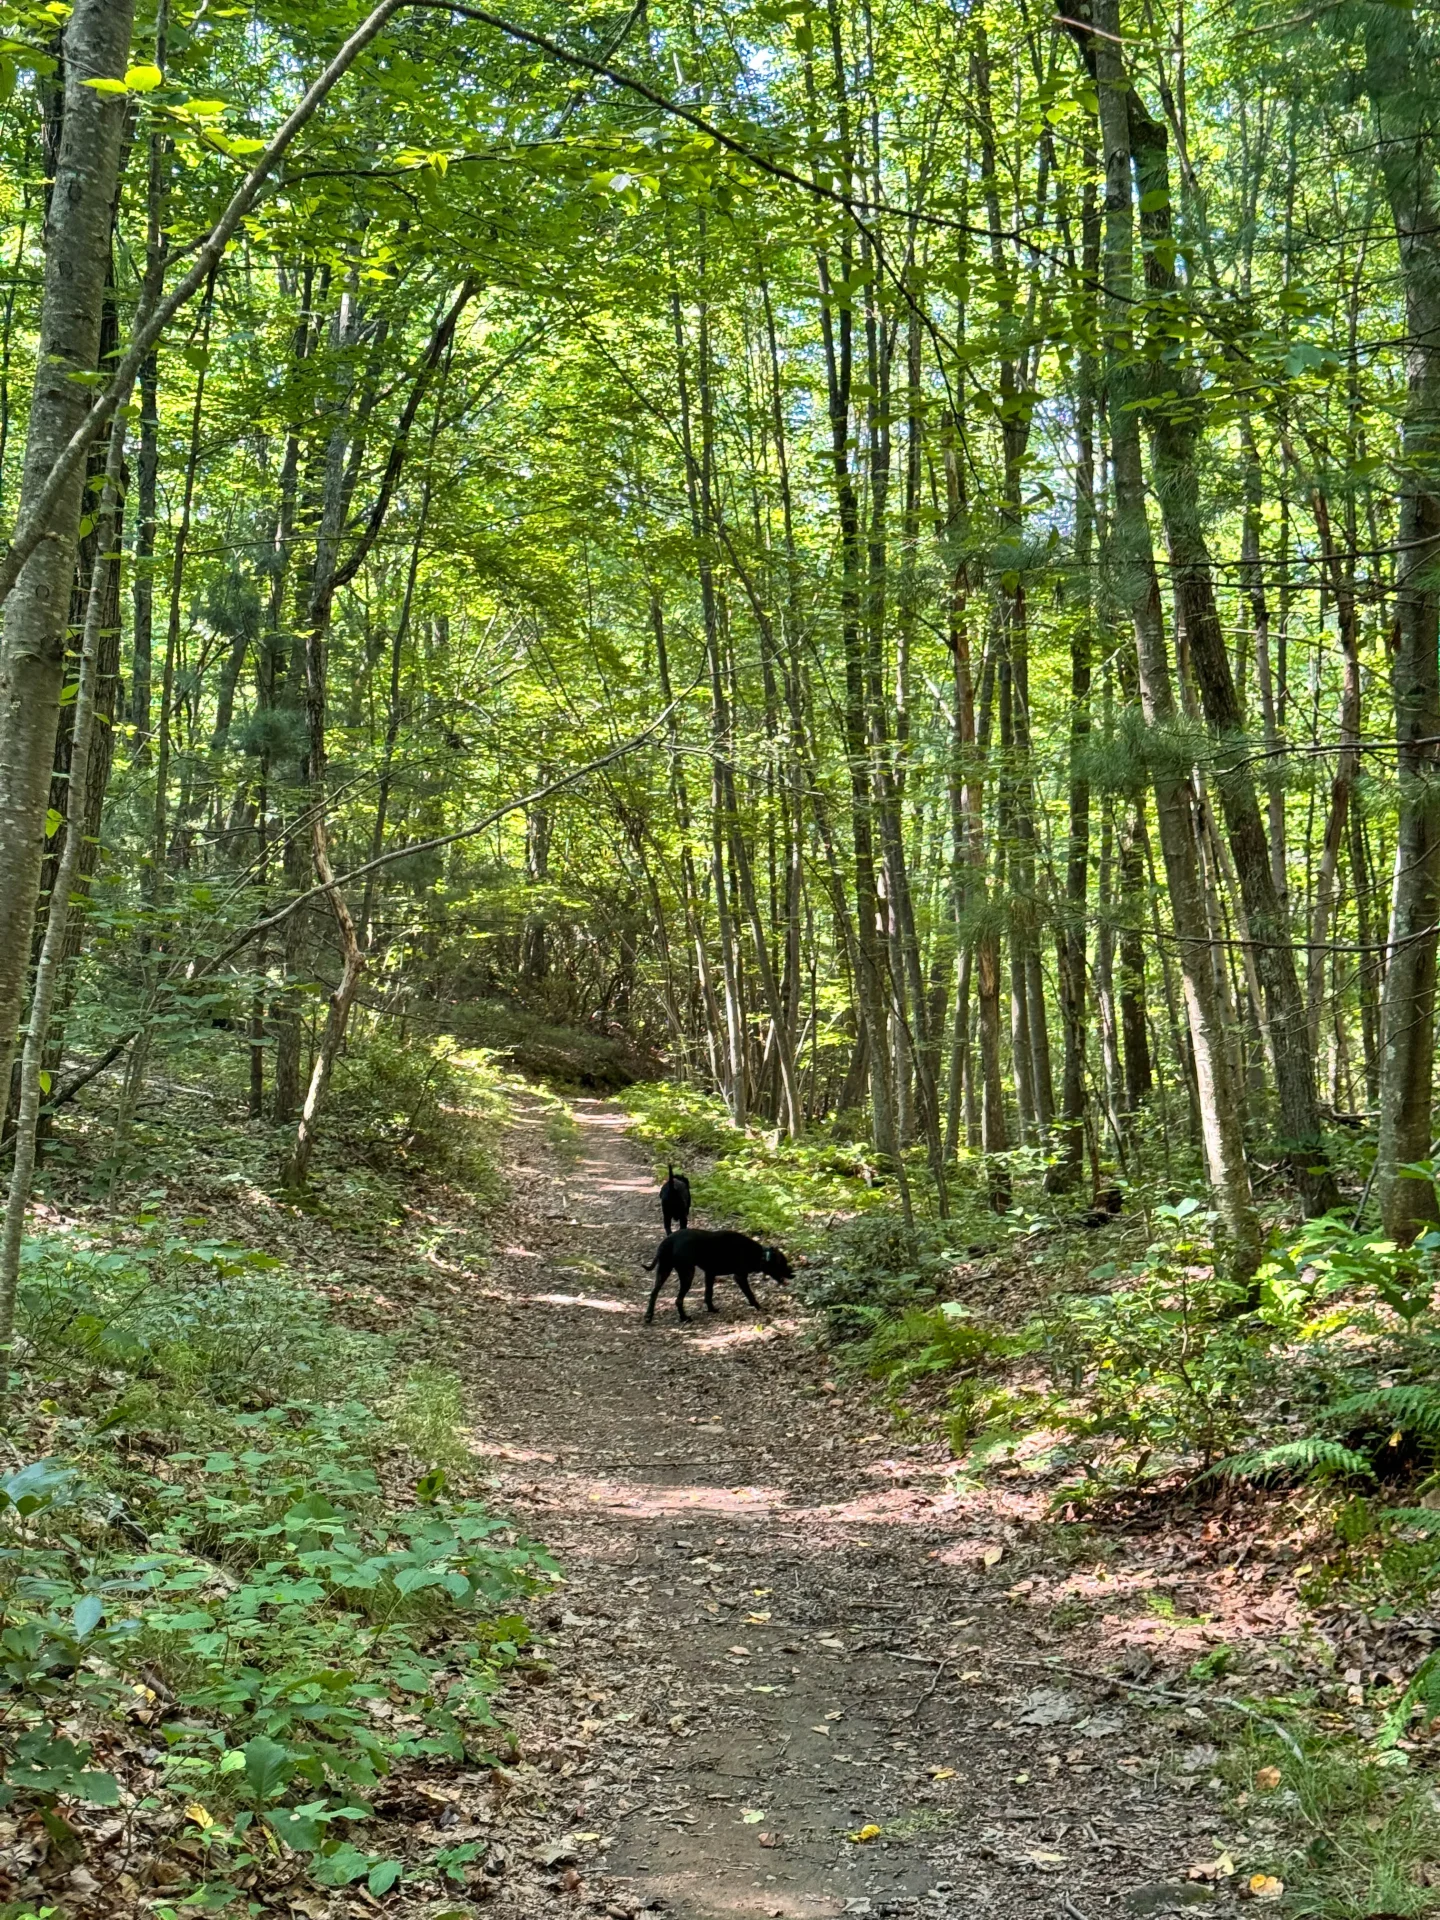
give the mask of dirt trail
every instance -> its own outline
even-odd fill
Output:
[[[581,1101],[579,1155],[556,1157],[538,1109],[517,1109],[512,1177],[516,1197],[455,1349],[472,1391],[476,1438],[496,1469],[497,1497],[557,1553],[567,1580],[542,1631],[558,1680],[516,1702],[525,1758],[543,1768],[544,1813],[554,1833],[543,1910],[560,1914],[591,1902],[616,1914],[657,1906],[689,1920],[859,1912],[1011,1917],[1172,1911],[1207,1894],[1180,1884],[1216,1831],[1203,1734],[1179,1709],[1043,1666],[1094,1661],[1095,1634],[1066,1635],[1024,1592],[1046,1549],[983,1502],[956,1500],[934,1450],[896,1450],[858,1396],[834,1392],[785,1295],[770,1293],[777,1317],[757,1318],[729,1282],[716,1289],[721,1312],[678,1326],[671,1296],[647,1329],[642,1259],[660,1235],[652,1170],[613,1107]],[[1193,1794],[1167,1784],[1167,1752],[1195,1749]]]

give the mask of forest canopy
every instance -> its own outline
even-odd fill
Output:
[[[1431,1152],[1439,860],[1440,277],[1432,8],[1378,4],[1032,8],[1022,0],[488,9],[429,0],[216,6],[81,0],[0,15],[0,525],[0,1013],[16,1143],[4,1266],[6,1339],[36,1147],[108,1083],[118,1143],[165,1049],[218,1026],[232,1034],[255,1117],[277,1127],[277,1180],[302,1189],[352,1022],[413,1023],[561,1061],[572,1079],[666,1069],[722,1092],[731,1116],[798,1136],[838,1119],[865,1135],[904,1206],[944,1214],[966,1180],[1003,1212],[1021,1174],[1104,1207],[1148,1173],[1209,1180],[1229,1268],[1243,1280],[1261,1258],[1260,1175],[1311,1216],[1339,1207],[1358,1129],[1375,1144],[1366,1196],[1402,1242],[1436,1218]]]

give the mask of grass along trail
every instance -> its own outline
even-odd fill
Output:
[[[554,1682],[510,1697],[526,1779],[554,1833],[539,1853],[556,1914],[590,1905],[619,1914],[658,1907],[689,1920],[738,1915],[813,1917],[864,1912],[1007,1917],[1167,1911],[1229,1902],[1189,1872],[1219,1851],[1222,1820],[1198,1708],[1112,1683],[1100,1615],[1054,1601],[1045,1533],[992,1497],[954,1493],[949,1459],[875,1431],[875,1410],[830,1380],[790,1296],[768,1287],[759,1319],[729,1282],[717,1288],[718,1313],[678,1325],[671,1292],[645,1328],[646,1259],[661,1236],[652,1168],[614,1106],[577,1102],[578,1139],[567,1149],[522,1098],[510,1137],[512,1202],[499,1219],[489,1270],[455,1307],[450,1361],[464,1377],[476,1444],[495,1470],[495,1496],[558,1556],[566,1581],[538,1623]]]

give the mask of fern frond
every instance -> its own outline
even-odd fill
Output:
[[[1440,1389],[1424,1384],[1406,1384],[1353,1395],[1337,1402],[1327,1410],[1327,1420],[1346,1421],[1371,1417],[1395,1427],[1440,1439]]]
[[[1440,1534],[1440,1510],[1423,1507],[1389,1507],[1378,1510],[1374,1518],[1388,1527],[1402,1527],[1427,1535]]]
[[[1209,1470],[1213,1474],[1235,1479],[1260,1479],[1272,1474],[1293,1473],[1305,1476],[1332,1475],[1359,1475],[1373,1477],[1373,1468],[1364,1456],[1338,1442],[1311,1434],[1295,1441],[1228,1458]]]
[[[1414,1707],[1419,1704],[1432,1713],[1440,1704],[1440,1653],[1432,1652],[1418,1666],[1403,1694],[1383,1723],[1377,1742],[1381,1749],[1392,1747],[1405,1730]]]

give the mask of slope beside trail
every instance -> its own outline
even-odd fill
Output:
[[[1186,1875],[1218,1847],[1211,1758],[1195,1708],[1110,1682],[1095,1613],[1079,1628],[1037,1597],[1047,1540],[981,1496],[954,1493],[938,1451],[899,1445],[859,1390],[833,1385],[788,1296],[768,1289],[757,1317],[728,1282],[716,1289],[720,1312],[677,1324],[671,1288],[650,1328],[642,1320],[659,1221],[652,1167],[615,1108],[578,1102],[579,1147],[557,1152],[538,1108],[518,1101],[511,1139],[511,1195],[484,1271],[454,1304],[450,1358],[465,1380],[475,1441],[494,1473],[494,1497],[557,1556],[566,1582],[538,1617],[550,1684],[512,1689],[503,1706],[520,1735],[519,1779],[532,1809],[525,1882],[502,1877],[492,1893],[500,1912],[665,1911],[692,1920],[855,1913],[1029,1917],[1225,1908],[1229,1898]]]

